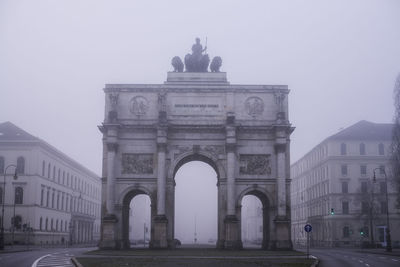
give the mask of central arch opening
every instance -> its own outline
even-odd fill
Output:
[[[202,161],[194,160],[181,164],[175,174],[175,216],[174,233],[175,239],[178,239],[182,245],[190,246],[193,245],[209,245],[215,247],[217,240],[217,212],[218,208],[217,193],[217,179],[218,175],[212,166]]]

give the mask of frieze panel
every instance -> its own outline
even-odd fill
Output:
[[[145,97],[141,96],[136,96],[131,100],[131,104],[130,109],[132,113],[139,116],[144,115],[146,114],[149,108],[149,103],[147,99]]]
[[[262,114],[264,110],[264,103],[262,99],[258,97],[248,97],[245,103],[245,107],[247,114],[253,117],[254,117],[258,116]]]
[[[153,154],[137,154],[125,153],[127,154],[122,154],[122,174],[153,174]]]
[[[240,163],[240,167],[239,171],[241,175],[270,175],[271,173],[270,160],[270,155],[268,154],[254,155],[256,154],[241,154],[239,158]]]

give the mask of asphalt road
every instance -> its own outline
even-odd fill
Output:
[[[67,258],[77,256],[86,251],[96,249],[94,248],[46,248],[48,249],[42,248],[28,251],[4,253],[0,253],[0,267],[32,267],[36,260],[43,258],[37,262],[37,266],[41,265],[40,263],[52,263],[46,266],[56,266],[58,261],[59,262],[65,261],[66,256]]]
[[[366,252],[359,253],[359,250],[349,249],[310,249],[310,254],[320,259],[319,267],[384,267],[400,267],[400,257],[391,255],[374,254]]]

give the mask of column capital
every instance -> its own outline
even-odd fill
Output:
[[[118,148],[118,144],[116,143],[107,143],[107,150],[110,151],[117,152]]]
[[[276,143],[274,146],[276,154],[277,153],[282,153],[286,152],[286,143]]]
[[[158,152],[166,152],[167,148],[167,143],[157,143],[157,148]]]

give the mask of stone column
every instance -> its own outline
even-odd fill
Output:
[[[157,214],[158,216],[163,215],[165,215],[165,211],[166,191],[166,171],[165,167],[166,161],[166,144],[158,144],[157,165]]]
[[[107,146],[107,199],[106,203],[107,213],[109,215],[114,214],[115,196],[115,175],[114,170],[116,151],[117,153],[118,145],[115,143],[108,143]]]
[[[157,214],[154,219],[154,238],[151,247],[156,248],[167,248],[168,246],[167,234],[168,228],[168,221],[165,210],[166,204],[166,153],[167,135],[167,131],[166,127],[159,127],[157,133]]]
[[[235,181],[236,159],[236,130],[234,124],[235,117],[231,114],[230,116],[229,113],[227,118],[226,135],[226,152],[227,158],[226,162],[227,178],[227,198],[226,202],[227,214],[224,220],[225,228],[225,248],[235,249],[242,248],[242,244],[240,238],[240,232],[239,221],[236,214],[236,185]]]
[[[276,189],[277,211],[277,215],[274,220],[275,226],[276,239],[272,240],[271,249],[278,249],[283,250],[292,249],[291,234],[291,225],[290,219],[287,213],[287,202],[286,179],[287,179],[286,166],[287,166],[286,161],[288,160],[286,156],[287,150],[286,138],[278,138],[275,145],[276,159],[276,180]]]

